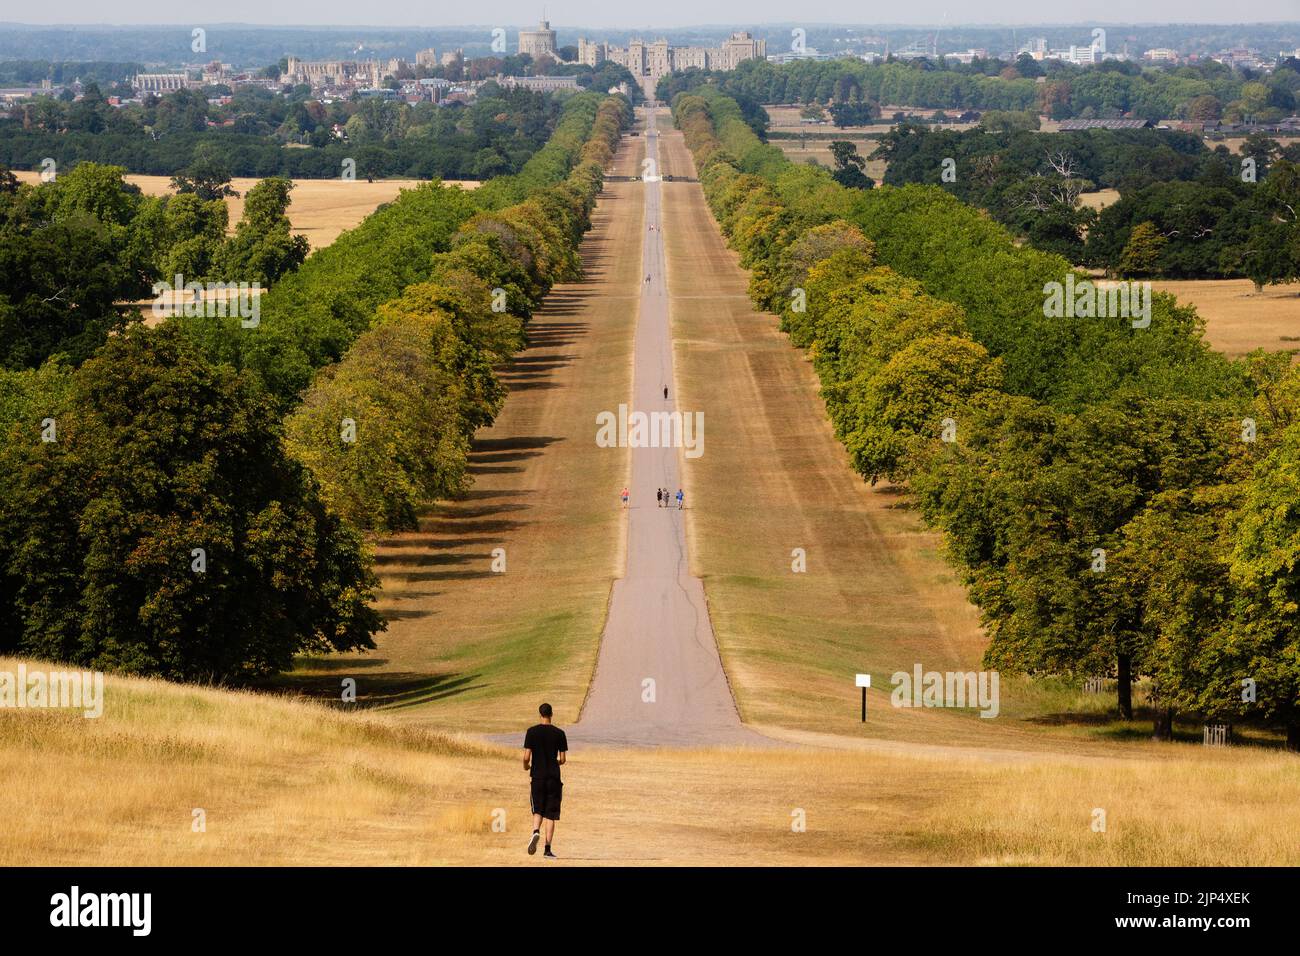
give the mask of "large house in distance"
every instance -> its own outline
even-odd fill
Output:
[[[745,60],[766,58],[766,41],[754,38],[749,32],[732,33],[720,47],[671,47],[664,38],[650,43],[638,38],[630,40],[626,47],[614,47],[604,42],[595,42],[580,37],[578,41],[578,62],[594,67],[600,62],[608,60],[625,67],[642,86],[648,98],[653,99],[658,80],[671,72],[693,68],[729,71]]]

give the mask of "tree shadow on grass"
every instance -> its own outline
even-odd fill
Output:
[[[400,709],[445,700],[479,687],[477,674],[432,674],[403,671],[366,673],[361,660],[349,659],[331,663],[332,673],[293,673],[284,675],[273,683],[258,689],[285,693],[317,701],[342,710]],[[344,702],[342,680],[355,677],[356,702]]]

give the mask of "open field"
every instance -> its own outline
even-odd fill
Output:
[[[1231,356],[1243,355],[1257,348],[1294,351],[1300,348],[1300,285],[1267,286],[1262,293],[1256,294],[1252,283],[1246,279],[1214,280],[1152,281],[1152,289],[1174,294],[1181,303],[1194,305],[1205,323],[1207,339],[1212,346]]]
[[[826,113],[826,125],[802,122],[801,114],[803,107],[795,106],[764,106],[771,120],[769,130],[777,132],[792,132],[802,130],[824,134],[845,135],[846,139],[857,135],[868,134],[878,136],[888,132],[895,124],[889,118],[896,112],[903,112],[912,117],[931,117],[941,110],[887,105],[881,107],[881,117],[878,122],[860,126],[847,126],[838,130],[831,122],[829,109]],[[943,129],[965,130],[974,127],[975,123],[950,123],[941,125]],[[950,116],[963,112],[958,109],[944,111]]]
[[[379,606],[391,620],[374,653],[305,661],[289,679],[291,686],[337,700],[341,678],[355,676],[361,701],[440,729],[512,730],[534,715],[540,693],[553,704],[560,723],[575,721],[593,670],[612,582],[621,573],[622,523],[616,495],[627,480],[627,451],[595,446],[596,414],[627,401],[631,386],[632,339],[641,280],[642,200],[639,184],[612,181],[601,195],[591,230],[580,248],[587,277],[581,282],[555,287],[529,325],[530,345],[503,374],[511,393],[494,426],[480,430],[470,457],[474,485],[465,500],[441,502],[426,511],[419,531],[394,536],[378,544],[377,565],[383,587]],[[643,139],[626,138],[610,172],[630,176],[640,169]],[[505,550],[506,573],[492,573],[493,550]]]
[[[1108,188],[1090,192],[1086,192],[1080,195],[1080,202],[1082,206],[1099,212],[1109,206],[1119,201],[1120,195],[1117,189]]]
[[[771,141],[771,145],[777,146],[792,162],[803,164],[811,161],[830,169],[835,169],[835,161],[830,149],[830,140],[817,140],[810,138],[804,144],[797,140],[780,139]],[[885,174],[888,164],[882,160],[867,160],[864,172],[878,183]],[[850,137],[836,137],[855,142],[859,155],[866,159],[876,148],[876,141]]]
[[[1293,865],[1300,862],[1300,804],[1291,798],[1300,784],[1300,764],[1285,755],[1138,744],[1124,750],[1126,759],[1060,761],[1054,758],[1010,759],[940,753],[910,755],[871,751],[592,751],[572,754],[555,864],[1054,864]],[[375,714],[344,714],[314,704],[137,679],[108,678],[103,716],[90,721],[67,711],[0,711],[0,865],[320,865],[541,864],[525,854],[528,788],[516,752],[427,731]],[[1106,810],[1106,833],[1091,830],[1095,807]],[[204,811],[206,832],[193,831],[195,809]],[[798,810],[806,815],[806,833],[791,830]],[[494,812],[506,831],[493,832]]]
[[[418,186],[423,181],[403,179],[373,181],[313,180],[296,180],[288,213],[293,232],[307,237],[313,250],[329,245],[344,231],[357,225],[380,205],[395,199],[400,191]],[[167,195],[174,191],[170,185],[170,176],[125,175],[126,181],[139,187],[147,196]],[[259,180],[250,178],[232,179],[232,186],[241,195],[227,198],[231,232],[243,214],[243,196]],[[22,182],[39,183],[39,173],[31,171],[14,171]],[[478,182],[467,181],[456,184],[468,189],[477,188]]]

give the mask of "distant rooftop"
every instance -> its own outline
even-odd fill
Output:
[[[1060,132],[1100,129],[1116,130],[1148,128],[1154,126],[1150,121],[1142,119],[1067,119],[1060,122],[1058,128]]]

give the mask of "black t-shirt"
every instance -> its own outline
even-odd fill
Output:
[[[523,747],[532,751],[531,770],[531,778],[560,778],[560,765],[557,758],[558,753],[567,752],[567,739],[564,731],[554,725],[538,724],[527,729]]]

